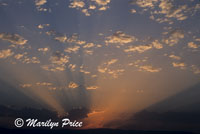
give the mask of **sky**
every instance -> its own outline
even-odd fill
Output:
[[[100,128],[107,124],[116,120],[127,120],[132,114],[140,111],[169,97],[177,94],[200,82],[200,16],[200,0],[51,0],[0,0],[0,74],[1,92],[5,92],[6,96],[1,97],[0,105],[12,105],[18,107],[22,107],[47,108],[57,112],[59,116],[67,115],[70,110],[75,109],[88,108],[90,111],[83,120],[87,124],[86,128]],[[115,124],[109,127],[115,127]]]

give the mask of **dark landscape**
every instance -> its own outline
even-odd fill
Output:
[[[65,133],[74,134],[198,134],[194,132],[174,131],[153,131],[135,130],[129,130],[111,129],[98,129],[80,130],[53,130],[35,129],[1,129],[0,127],[0,133],[3,134],[67,134]]]

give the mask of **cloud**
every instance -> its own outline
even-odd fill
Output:
[[[50,50],[49,49],[48,47],[45,48],[38,48],[38,51],[44,52],[44,53]]]
[[[196,65],[192,65],[191,68],[194,74],[200,74],[200,67],[199,69]]]
[[[33,85],[31,84],[21,84],[20,86],[23,88],[31,87]]]
[[[85,88],[88,90],[95,90],[99,88],[98,86],[90,86]]]
[[[55,90],[58,88],[54,87],[53,88],[53,84],[48,82],[38,82],[34,84],[27,84],[29,83],[24,84],[20,84],[20,85],[22,88],[26,88],[38,86],[49,87],[47,89],[51,90]]]
[[[56,35],[56,32],[53,30],[49,30],[51,31],[46,31],[45,34],[49,36],[52,35]]]
[[[108,9],[110,7],[107,6],[103,6],[98,9],[100,11],[104,11]]]
[[[67,36],[63,35],[64,36],[58,36],[54,38],[56,40],[62,43],[65,43],[66,39],[67,41]]]
[[[49,59],[49,61],[52,63],[48,65],[43,65],[40,67],[44,69],[44,70],[56,72],[57,71],[64,71],[66,67],[66,63],[70,62],[69,61],[69,57],[58,51],[56,51]]]
[[[82,69],[81,67],[80,72],[81,72],[85,74],[90,74],[90,72]]]
[[[93,10],[98,11],[96,10],[103,11],[104,11],[108,9],[109,8],[108,4],[110,3],[110,0],[93,0],[89,1],[77,0],[72,0],[72,1],[69,6],[69,8],[74,8],[85,14],[85,16],[89,16],[91,15],[91,11]]]
[[[106,42],[105,40],[106,43],[119,44],[123,45],[124,44],[130,43],[138,40],[133,36],[129,35],[128,35],[121,31],[118,31],[116,32],[112,35],[108,37],[106,37]]]
[[[170,18],[174,18],[181,21],[182,20],[188,19],[187,18],[187,16],[182,13],[187,9],[187,5],[183,5],[178,7],[179,8],[175,8],[173,5],[173,3],[168,0],[162,0],[159,5],[160,9],[161,9],[160,13],[163,14],[165,14],[165,17]]]
[[[81,1],[81,0],[73,0],[70,4],[69,6],[70,8],[76,8],[77,10],[79,10],[86,15],[85,16],[90,16],[90,14],[87,8],[84,8],[85,7],[85,2]],[[94,7],[91,7],[91,8],[94,8]],[[83,8],[84,8],[84,9]]]
[[[0,2],[0,6],[8,6],[8,4],[3,2]]]
[[[133,62],[127,64],[130,66],[140,67],[139,66],[139,64],[143,63],[147,61],[148,57],[144,57],[144,59],[139,59]]]
[[[163,69],[159,68],[154,68],[154,67],[150,65],[146,65],[144,66],[139,66],[139,70],[141,71],[154,72],[159,72]]]
[[[53,36],[53,39],[62,43],[74,43],[78,45],[82,45],[86,43],[86,41],[80,40],[78,39],[79,37],[77,33],[72,34],[72,36],[68,36],[64,34],[57,33],[54,31],[47,31],[46,34],[50,36]]]
[[[173,55],[169,55],[169,57],[176,60],[180,60],[182,58],[178,56],[176,56],[172,54]]]
[[[186,65],[185,63],[181,62],[174,62],[172,63],[173,67],[177,67],[183,69],[185,69]]]
[[[147,7],[152,7],[150,8],[154,7],[154,3],[155,4],[159,1],[157,0],[132,0],[131,3],[131,4],[138,5],[140,7],[146,8]]]
[[[110,65],[115,63],[119,60],[117,59],[112,59],[105,64]]]
[[[77,34],[73,34],[71,37],[67,37],[69,38],[65,41],[69,43],[74,43],[78,45],[82,45],[86,43],[86,41],[84,41],[78,40],[78,35]]]
[[[159,6],[161,9],[161,13],[166,14],[170,13],[171,9],[173,8],[173,4],[168,0],[162,0],[159,5]]]
[[[87,43],[87,44],[82,47],[84,48],[91,48],[95,46],[94,43]]]
[[[26,56],[24,56],[24,58],[22,62],[28,64],[32,63],[37,64],[41,63],[40,62],[40,60],[36,57],[32,57],[30,58]]]
[[[150,16],[149,18],[156,21],[156,22],[161,23],[168,22],[166,23],[171,24],[175,23],[175,21],[181,21],[185,20],[189,17],[189,13],[190,14],[194,15],[199,9],[200,8],[199,4],[195,4],[195,6],[192,6],[192,0],[188,2],[191,2],[191,4],[184,4],[184,2],[180,3],[178,3],[172,0],[132,0],[130,3],[130,4],[135,5],[141,8],[142,10],[141,12],[139,8],[138,11],[139,13],[143,13],[145,12],[149,14],[150,14]]]
[[[93,10],[97,8],[96,7],[95,5],[91,5],[90,4],[89,9]]]
[[[152,42],[152,45],[157,49],[162,49],[163,47],[164,46],[160,43],[158,42],[160,41],[156,40]]]
[[[100,6],[105,6],[111,2],[111,0],[92,0],[94,1]]]
[[[170,46],[174,46],[176,44],[181,40],[179,39],[183,39],[184,38],[184,34],[183,31],[176,29],[174,30],[172,30],[172,31],[168,33],[168,38],[162,40],[164,43]]]
[[[189,48],[193,48],[194,49],[198,48],[198,45],[193,42],[189,42],[188,45]]]
[[[4,40],[17,45],[23,45],[27,43],[27,40],[23,38],[23,37],[17,34],[2,33],[0,33],[0,39]]]
[[[64,50],[65,52],[72,53],[72,52],[77,53],[80,48],[80,46],[75,46],[73,47],[69,47]]]
[[[47,3],[47,0],[35,0],[35,5],[38,11],[47,11],[47,9],[45,8],[40,7]]]
[[[39,64],[40,62],[39,58],[34,56],[33,57],[29,57],[27,56],[27,52],[23,52],[25,53],[19,53],[14,56],[15,59],[21,61],[22,63],[29,64],[33,63],[34,64]]]
[[[120,67],[120,68],[118,68],[119,66],[118,65],[120,64],[116,64],[118,61],[118,59],[114,58],[112,59],[111,59],[105,62],[98,66],[97,71],[103,75],[101,76],[104,76],[106,78],[113,78],[111,79],[115,78],[114,79],[118,78],[118,76],[123,74],[125,70],[125,69]],[[91,77],[95,77],[97,76],[93,76]]]
[[[131,9],[130,11],[132,14],[136,13],[136,10],[135,9]]]
[[[44,82],[37,82],[36,85],[39,86],[52,86],[52,83]]]
[[[89,55],[93,55],[93,52],[95,51],[91,50],[84,50],[84,54],[85,53]]]
[[[17,54],[13,57],[18,60],[22,58],[24,55],[25,54]]]
[[[77,40],[74,42],[79,45],[82,45],[86,43],[85,41]]]
[[[69,88],[73,89],[79,87],[79,85],[74,82],[70,82],[68,86]]]
[[[69,61],[69,57],[68,56],[61,53],[57,51],[53,56],[51,56],[49,60],[51,61],[51,63],[59,65],[64,65]]]
[[[122,68],[118,69],[113,69],[109,68],[109,65],[116,63],[118,60],[117,59],[113,59],[103,64],[103,66],[99,66],[97,70],[98,72],[103,74],[103,75],[107,77],[105,78],[111,78],[108,76],[112,76],[110,77],[115,79],[119,77],[118,76],[123,74],[125,70],[125,69]]]
[[[75,71],[76,65],[77,64],[71,64],[67,67],[72,71]]]
[[[85,70],[84,71],[84,66],[82,64],[80,67],[80,72],[83,72],[85,74],[90,74],[90,72],[89,72]]]
[[[40,24],[37,26],[39,29],[43,29],[45,27],[50,26],[50,24]]]
[[[11,51],[13,50],[9,49],[4,49],[6,50],[0,50],[0,59],[5,59],[13,55],[15,53]]]
[[[83,1],[79,0],[74,0],[70,3],[69,7],[72,8],[82,8],[86,5],[85,4]]]
[[[64,71],[65,70],[65,66],[59,66],[52,64],[48,65],[42,65],[41,68],[45,70],[54,72],[59,71]]]
[[[104,73],[109,69],[105,67],[106,68],[98,67],[98,72],[103,73]]]
[[[56,90],[58,88],[54,87],[48,87],[49,90]]]
[[[84,16],[90,16],[90,12],[89,14],[88,9],[83,9],[81,10],[82,12],[83,13],[86,15]]]
[[[194,40],[200,42],[200,38],[197,38]]]
[[[41,6],[45,4],[46,2],[47,4],[47,0],[35,0],[35,5],[37,6]]]
[[[124,52],[133,52],[138,51],[136,52],[142,53],[150,49],[152,49],[152,45],[140,45],[138,46],[129,46],[129,48],[125,49],[124,48]]]
[[[122,75],[125,70],[126,69],[118,69],[114,70],[108,69],[107,73],[113,77],[114,79],[118,78],[119,75]]]
[[[200,9],[200,4],[196,4],[194,8],[195,12]]]

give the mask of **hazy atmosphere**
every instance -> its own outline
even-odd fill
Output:
[[[200,120],[200,97],[200,1],[198,0],[0,0],[0,109],[18,111],[25,109],[39,110],[44,109],[55,112],[57,117],[62,117],[67,116],[70,118],[83,121],[83,129],[94,128],[101,128],[153,130],[188,130],[195,131],[199,130]],[[6,118],[18,116],[13,113],[9,115],[0,110],[0,127]],[[3,124],[4,127],[13,127]]]

